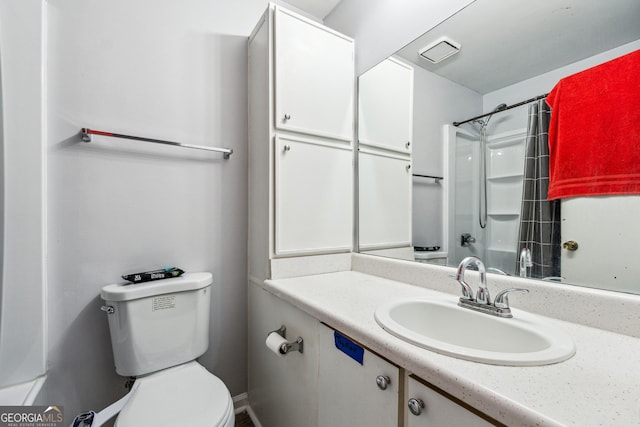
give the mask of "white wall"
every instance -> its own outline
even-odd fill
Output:
[[[0,0],[0,48],[2,88],[1,114],[2,138],[3,210],[2,236],[3,240],[1,277],[0,340],[0,387],[27,381],[43,374],[45,369],[45,309],[44,305],[45,285],[45,234],[44,187],[45,163],[43,144],[45,136],[43,95],[46,89],[43,71],[44,53],[44,18],[45,2],[41,0]]]
[[[419,67],[414,66],[414,110],[413,151],[412,155],[413,165],[413,173],[428,175],[443,176],[444,156],[444,144],[443,125],[447,124],[480,114],[482,106],[482,95]],[[443,233],[443,211],[444,183],[436,184],[431,179],[413,178],[413,245],[423,246],[444,245],[446,237]]]
[[[473,0],[431,0],[427,1],[405,0],[342,0],[330,14],[324,20],[325,24],[355,39],[356,43],[356,75],[361,74],[452,15],[465,6],[473,2]]]
[[[120,274],[174,265],[190,271],[212,271],[213,277],[210,349],[200,361],[227,384],[233,396],[246,391],[247,315],[246,303],[247,177],[247,37],[268,3],[264,0],[109,1],[83,0],[49,0],[48,14],[49,142],[48,146],[49,174],[49,380],[46,387],[47,401],[64,405],[69,423],[78,410],[103,408],[125,393],[124,380],[115,374],[106,318],[99,295],[102,285],[121,281]],[[235,153],[226,161],[218,154],[98,137],[90,145],[80,142],[79,131],[82,127],[233,149]]]

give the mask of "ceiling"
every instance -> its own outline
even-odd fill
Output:
[[[341,0],[284,0],[289,4],[305,12],[322,20],[330,13]]]
[[[627,43],[640,39],[640,0],[529,0],[525,1],[503,0],[477,0],[467,7],[399,51],[398,55],[428,70],[480,93],[484,94]],[[418,51],[444,35],[462,45],[459,53],[437,64],[433,64],[419,57]]]

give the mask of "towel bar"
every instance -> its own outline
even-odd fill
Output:
[[[444,179],[444,177],[438,176],[427,175],[417,174],[412,174],[413,177],[428,178],[434,179],[435,183],[440,183],[440,181]]]
[[[218,152],[223,153],[223,158],[228,160],[233,152],[233,149],[225,148],[211,147],[187,144],[163,140],[148,138],[134,136],[115,133],[95,130],[87,128],[82,128],[81,133],[82,141],[88,143],[92,141],[91,135],[97,135],[134,140],[144,142],[155,143],[194,149]]]

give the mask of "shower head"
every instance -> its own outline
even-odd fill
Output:
[[[504,103],[500,104],[491,112],[486,119],[482,124],[483,128],[487,126],[490,119],[494,113],[498,112],[503,111],[506,109],[507,109],[507,104]]]
[[[484,115],[477,119],[473,120],[472,123],[480,125],[481,130],[485,128],[486,128],[490,119],[494,113],[500,112],[506,110],[508,106],[504,103],[501,103],[491,111],[491,112]],[[480,118],[486,116],[486,119],[482,120]]]

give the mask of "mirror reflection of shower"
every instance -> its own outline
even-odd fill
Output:
[[[486,158],[487,154],[486,148],[487,140],[487,127],[490,120],[494,113],[505,110],[507,106],[504,102],[495,108],[484,120],[478,119],[472,121],[471,124],[479,124],[480,144],[480,153],[479,157],[480,163],[479,192],[479,199],[478,217],[479,225],[482,229],[486,228],[487,220],[487,196],[486,192],[487,182]]]
[[[501,126],[489,126],[490,121],[494,124],[501,124],[492,115],[512,108],[504,104],[500,104],[488,113],[453,125],[449,127],[449,175],[448,230],[449,264],[454,265],[467,256],[474,255],[483,259],[493,273],[516,275],[517,244],[520,219],[520,207],[522,193],[526,128],[507,132],[496,132]],[[472,126],[458,126],[466,123]]]

